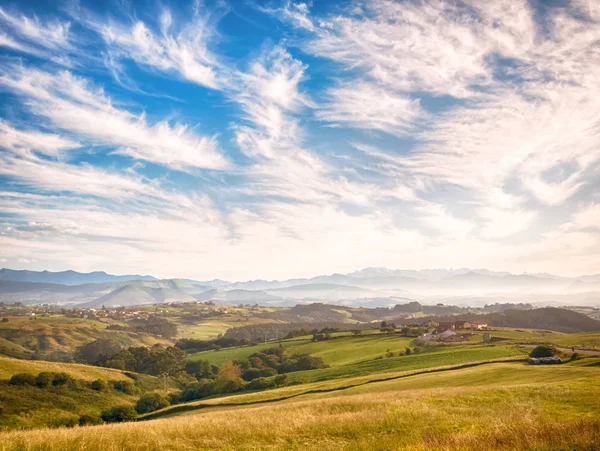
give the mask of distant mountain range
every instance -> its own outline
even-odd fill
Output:
[[[18,302],[29,304],[45,303],[91,307],[114,307],[173,302],[208,301],[225,304],[256,303],[263,305],[293,305],[320,301],[350,306],[392,306],[410,299],[428,302],[449,302],[464,305],[478,305],[495,302],[536,302],[552,305],[575,303],[585,305],[600,305],[600,275],[588,275],[577,278],[569,278],[546,274],[514,274],[478,269],[393,270],[385,268],[367,268],[347,274],[324,275],[308,278],[277,281],[257,280],[242,282],[232,282],[221,280],[199,281],[187,279],[159,280],[152,276],[127,275],[115,276],[103,272],[81,273],[70,271],[63,272],[0,270],[0,301],[11,303]]]
[[[48,283],[66,285],[78,285],[92,283],[111,283],[135,280],[158,280],[153,276],[130,275],[115,276],[102,271],[87,273],[81,273],[71,270],[59,272],[19,270],[13,270],[4,268],[0,270],[0,280],[21,282]]]

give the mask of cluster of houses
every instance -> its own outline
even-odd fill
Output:
[[[466,331],[481,330],[487,330],[489,326],[486,321],[455,321],[439,322],[428,320],[426,326],[435,328],[431,331],[420,336],[420,339],[425,342],[437,341],[444,342],[461,342],[469,340],[469,339],[474,333]],[[489,341],[491,338],[489,334],[484,334],[484,341]],[[463,331],[458,334],[457,331]]]
[[[439,322],[436,327],[438,331],[442,332],[448,330],[462,329],[479,330],[487,330],[489,326],[487,322],[483,321],[476,320],[471,322],[467,321],[459,321]]]

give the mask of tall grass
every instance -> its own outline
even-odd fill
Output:
[[[600,383],[563,380],[535,385],[535,374],[514,381],[515,385],[502,387],[498,375],[507,373],[504,367],[504,373],[487,373],[489,384],[472,387],[448,385],[440,374],[437,386],[421,389],[405,389],[372,390],[359,393],[314,396],[260,406],[219,408],[188,415],[145,422],[66,429],[0,433],[0,450],[66,450],[110,451],[115,450],[284,450],[315,450],[319,449],[352,450],[428,449],[443,450],[514,450],[518,449],[545,450],[600,450]],[[578,379],[583,375],[581,368],[575,368]],[[461,371],[478,373],[474,368]],[[595,368],[587,368],[588,374]]]

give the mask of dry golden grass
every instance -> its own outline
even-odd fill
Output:
[[[20,373],[37,374],[44,371],[55,372],[64,372],[77,379],[81,379],[91,381],[97,379],[132,380],[124,375],[122,371],[113,369],[81,364],[52,362],[40,360],[23,360],[0,356],[0,379],[8,379],[15,374]]]
[[[352,450],[496,450],[589,450],[600,449],[600,384],[565,380],[543,384],[516,385],[504,388],[494,379],[486,386],[447,386],[440,375],[440,386],[432,388],[376,391],[345,395],[339,392],[332,396],[299,398],[291,401],[244,407],[217,407],[189,415],[144,422],[66,429],[9,432],[0,434],[0,450],[96,451],[181,450],[315,450],[319,449]]]

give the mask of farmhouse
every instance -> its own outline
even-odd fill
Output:
[[[439,324],[437,327],[440,332],[450,330],[452,330],[456,328],[455,322],[439,322]]]
[[[479,330],[487,329],[488,327],[488,326],[487,322],[483,321],[473,321],[472,324],[472,329]]]

